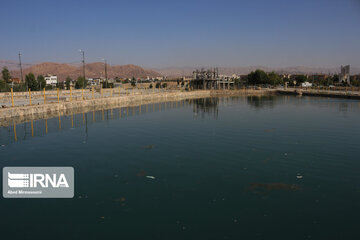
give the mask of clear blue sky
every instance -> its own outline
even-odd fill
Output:
[[[85,50],[87,62],[99,61],[103,56],[112,64],[137,64],[145,67],[198,66],[245,66],[260,65],[272,67],[287,66],[315,66],[333,67],[343,64],[350,64],[360,68],[360,0],[226,0],[218,1],[206,0],[158,1],[154,0],[82,1],[73,0],[33,1],[1,0],[0,20],[2,28],[0,40],[0,59],[17,60],[17,52],[23,52],[23,62],[80,62],[80,48]]]

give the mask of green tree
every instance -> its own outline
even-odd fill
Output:
[[[254,72],[250,72],[252,73],[248,74],[248,80],[249,84],[253,85],[262,84],[267,84],[268,82],[268,75],[262,70],[258,69]]]
[[[132,77],[131,82],[131,86],[136,86],[136,78],[134,77]]]
[[[11,81],[11,76],[9,71],[7,67],[4,67],[2,71],[2,78],[6,83],[10,83]]]
[[[30,72],[30,73],[25,76],[25,82],[28,87],[29,88],[34,91],[37,91],[39,89],[37,81],[35,78],[34,74]]]
[[[272,72],[268,74],[268,83],[275,86],[276,85],[282,84],[280,83],[282,82],[280,76],[277,74],[273,72]]]
[[[66,78],[65,85],[67,90],[71,89],[70,88],[70,84],[71,85],[72,80],[69,76]]]
[[[64,89],[64,83],[62,82],[57,82],[56,87],[56,88],[63,89]]]
[[[301,83],[303,83],[307,81],[307,77],[304,75],[298,75],[296,76],[295,77],[296,85],[301,85]]]
[[[40,75],[37,77],[37,81],[39,85],[39,89],[41,90],[46,87],[46,83],[45,79],[43,75]]]
[[[0,79],[0,92],[6,92],[10,91],[10,87],[9,86],[6,82],[5,80]]]
[[[339,75],[336,74],[332,76],[332,82],[334,83],[338,83],[339,81]]]
[[[80,76],[79,76],[75,84],[75,88],[78,89],[85,88],[87,85],[87,81],[84,77]]]

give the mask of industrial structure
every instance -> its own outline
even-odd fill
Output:
[[[339,82],[342,83],[340,82],[345,82],[350,85],[350,65],[345,65],[347,66],[341,66],[341,71],[339,75]]]
[[[234,80],[233,82],[231,78],[228,78],[220,77],[218,68],[213,69],[204,70],[204,69],[194,71],[192,80],[190,80],[190,88],[193,89],[230,89],[231,85],[234,85]]]

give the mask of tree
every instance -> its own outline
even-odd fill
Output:
[[[72,81],[72,80],[69,76],[66,78],[65,85],[67,90],[71,89],[70,88],[70,85]]]
[[[334,83],[338,83],[339,81],[339,75],[335,74],[332,78],[332,82]]]
[[[132,77],[131,82],[131,86],[136,86],[136,78],[134,77]]]
[[[262,70],[258,69],[254,72],[250,72],[252,73],[248,74],[248,80],[249,84],[253,85],[262,84],[267,84],[268,82],[268,75]]]
[[[268,74],[268,83],[272,85],[279,85],[281,83],[281,79],[279,75],[273,72],[272,72]]]
[[[304,75],[297,75],[296,77],[295,75],[295,80],[297,85],[301,85],[301,83],[303,83],[307,81],[307,77]]]
[[[33,73],[30,72],[30,73],[25,76],[25,82],[28,87],[29,88],[34,91],[38,90],[38,84]]]
[[[4,67],[2,71],[2,78],[6,83],[10,83],[11,79],[11,76],[9,71],[7,67]]]
[[[40,90],[46,87],[46,82],[43,75],[40,75],[37,77],[37,81],[39,85],[39,88]]]
[[[5,80],[1,80],[0,78],[0,92],[5,92],[9,91],[9,86],[6,82]]]
[[[75,88],[78,89],[85,88],[87,85],[87,81],[84,77],[80,76],[79,76],[75,84]]]
[[[64,89],[64,83],[62,82],[57,82],[56,87],[60,89]]]

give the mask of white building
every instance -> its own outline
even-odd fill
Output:
[[[302,87],[312,87],[312,83],[310,83],[306,81],[307,82],[302,83]]]
[[[53,85],[53,86],[57,84],[57,76],[55,75],[47,75],[46,77],[45,75],[45,80],[47,85]]]

